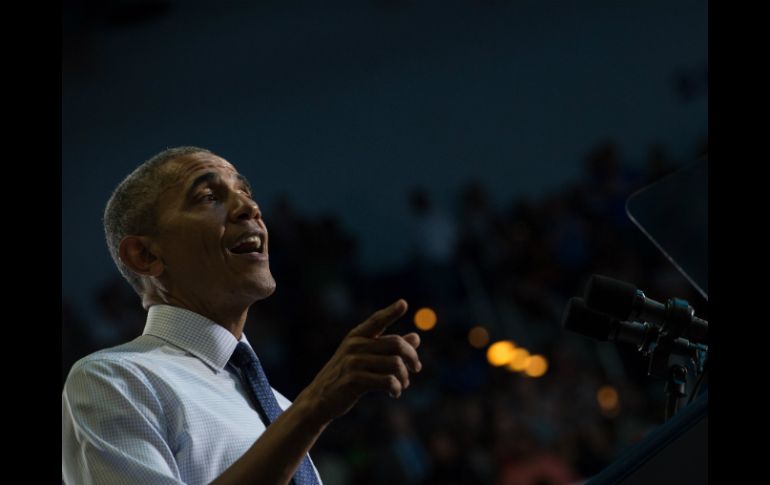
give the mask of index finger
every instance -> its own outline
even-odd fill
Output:
[[[400,299],[389,306],[378,311],[373,314],[366,320],[353,329],[348,335],[351,336],[359,336],[373,338],[380,336],[387,328],[399,318],[404,315],[408,307],[407,303],[404,299]]]

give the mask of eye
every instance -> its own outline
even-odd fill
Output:
[[[200,203],[201,202],[212,202],[218,200],[216,196],[213,192],[208,192],[204,194],[199,198]]]

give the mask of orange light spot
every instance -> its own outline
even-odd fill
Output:
[[[597,402],[601,410],[606,415],[611,416],[616,415],[620,407],[619,402],[619,395],[616,389],[608,384],[600,388],[597,393]]]
[[[519,372],[524,371],[527,367],[528,362],[527,360],[530,356],[529,352],[523,348],[517,348],[512,355],[507,367],[509,371]]]
[[[543,376],[547,372],[548,366],[548,362],[543,356],[539,355],[533,355],[528,358],[526,362],[526,366],[524,370],[527,375],[531,377],[536,378]]]
[[[489,333],[484,327],[480,326],[475,326],[469,331],[468,336],[468,340],[471,346],[475,348],[482,348],[489,343]]]
[[[508,364],[514,355],[515,349],[514,343],[511,341],[498,341],[490,346],[487,351],[487,358],[489,363],[494,366],[502,366]]]
[[[414,322],[417,328],[421,330],[426,331],[430,330],[434,328],[437,322],[437,317],[435,312],[431,309],[426,307],[418,310],[415,314],[414,318]]]

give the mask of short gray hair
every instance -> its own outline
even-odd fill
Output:
[[[122,239],[129,235],[151,235],[156,233],[157,215],[157,202],[165,183],[169,180],[170,174],[163,169],[168,162],[181,157],[197,153],[211,153],[209,150],[191,146],[184,146],[164,150],[143,163],[132,172],[116,187],[107,203],[104,213],[103,220],[107,245],[114,261],[121,273],[142,298],[143,294],[142,277],[131,270],[119,259],[119,246]]]

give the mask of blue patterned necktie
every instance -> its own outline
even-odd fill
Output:
[[[239,342],[230,359],[231,363],[240,369],[243,377],[256,400],[257,407],[261,413],[265,425],[269,426],[282,412],[260,363],[254,351],[244,342]],[[293,478],[293,485],[319,485],[316,475],[307,453],[302,461]]]

